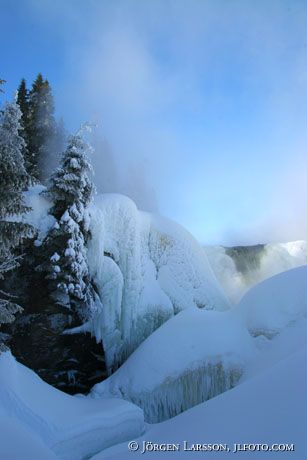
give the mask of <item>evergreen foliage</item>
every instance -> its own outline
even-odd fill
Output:
[[[7,103],[1,114],[0,123],[0,175],[1,179],[0,184],[0,280],[4,278],[5,274],[18,266],[20,256],[17,255],[16,249],[24,239],[33,236],[33,228],[16,218],[29,211],[23,200],[23,192],[27,187],[29,183],[29,177],[26,171],[22,151],[25,145],[24,139],[20,136],[21,126],[20,122],[21,118],[21,113],[17,102]],[[14,297],[0,290],[0,324],[5,323],[12,322],[14,318],[14,314],[21,310],[21,307],[14,301]]]
[[[21,118],[20,122],[21,126],[21,129],[19,133],[23,138],[25,142],[25,144],[22,149],[23,157],[24,157],[25,167],[31,179],[31,172],[32,156],[28,148],[30,141],[30,132],[29,134],[30,129],[29,108],[29,95],[28,91],[26,87],[26,83],[25,79],[22,79],[17,91],[17,103],[21,111]]]
[[[26,87],[26,83],[25,79],[22,79],[17,91],[17,102],[21,111],[21,125],[22,123],[24,129],[28,126],[29,120],[29,96],[28,91]]]

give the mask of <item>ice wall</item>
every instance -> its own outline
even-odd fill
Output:
[[[161,217],[139,211],[133,201],[124,196],[104,194],[97,196],[91,211],[91,226],[92,238],[88,251],[88,259],[92,276],[100,295],[101,302],[93,316],[91,323],[91,329],[96,338],[103,341],[108,370],[113,370],[131,354],[143,340],[167,320],[177,313],[188,308],[200,308],[222,310],[227,309],[229,305],[213,273],[201,247],[191,235],[177,224]]]

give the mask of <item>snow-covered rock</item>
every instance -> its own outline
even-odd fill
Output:
[[[244,296],[236,308],[237,314],[244,319],[246,325],[250,332],[255,336],[263,335],[267,337],[271,337],[283,330],[286,327],[307,315],[307,266],[302,266],[279,274],[267,279],[254,287]]]
[[[97,195],[91,211],[91,228],[92,238],[88,252],[88,260],[92,276],[98,289],[102,304],[101,309],[97,308],[91,322],[92,332],[99,341],[102,337],[108,370],[114,369],[132,353],[140,343],[162,324],[174,315],[185,309],[196,308],[223,310],[229,307],[228,301],[219,286],[201,247],[193,237],[180,226],[164,218],[139,211],[133,201],[123,195]]]
[[[93,388],[92,393],[93,397],[121,397],[133,402],[143,408],[146,420],[152,423],[172,417],[185,410],[233,387],[241,377],[245,365],[255,353],[255,346],[251,337],[239,319],[230,312],[217,312],[198,309],[188,309],[178,314],[163,325],[142,343],[139,347],[113,375]]]
[[[10,352],[0,353],[0,427],[5,425],[5,431],[1,431],[0,454],[1,459],[14,459],[28,458],[32,460],[41,460],[57,458],[68,460],[80,460],[86,458],[107,447],[140,435],[144,431],[143,416],[141,409],[126,401],[115,399],[95,400],[88,398],[67,395],[45,383],[32,371],[19,363],[13,358]],[[15,435],[18,446],[9,446],[10,441]],[[24,455],[18,457],[16,453],[24,449]],[[31,455],[31,450],[37,449],[36,455]],[[7,438],[2,436],[6,434]]]
[[[307,241],[294,241],[294,242],[270,244],[251,246],[241,246],[230,248],[219,246],[206,246],[204,249],[216,277],[230,300],[235,303],[239,301],[242,297],[251,287],[272,276],[287,270],[307,264]]]

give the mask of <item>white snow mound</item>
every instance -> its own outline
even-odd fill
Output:
[[[101,383],[94,386],[91,394],[95,397],[104,397],[117,396],[131,401],[143,408],[146,420],[152,423],[167,419],[232,387],[237,383],[241,376],[246,363],[255,352],[255,346],[253,340],[240,320],[230,312],[218,312],[195,309],[189,309],[182,312],[164,324],[142,343],[139,347],[113,375]]]
[[[307,266],[302,266],[279,274],[267,279],[254,287],[246,294],[238,305],[235,310],[241,318],[243,318],[248,329],[255,336],[263,335],[269,338],[280,332],[286,327],[307,315]]]
[[[88,259],[92,276],[98,289],[102,304],[97,310],[91,321],[92,333],[103,342],[108,370],[113,370],[129,356],[143,340],[167,320],[182,310],[190,308],[199,308],[223,310],[230,306],[219,286],[201,247],[193,237],[180,226],[164,218],[139,211],[133,201],[122,195],[103,194],[97,196],[91,210],[91,227],[92,239],[89,246]]]
[[[65,460],[80,460],[86,458],[112,445],[122,442],[140,435],[144,431],[143,414],[141,409],[128,402],[117,399],[94,400],[90,398],[70,396],[52,387],[41,380],[34,372],[17,362],[12,356],[10,352],[0,353],[0,426],[5,426],[6,438],[1,430],[0,455],[1,459],[17,458],[46,459],[59,458]],[[10,439],[16,435],[19,445],[14,447],[10,445]],[[18,457],[17,453],[24,448],[24,456]],[[31,450],[38,449],[35,456],[30,455]],[[15,451],[17,456],[12,456]]]

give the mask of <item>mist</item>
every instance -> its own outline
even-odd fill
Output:
[[[119,193],[129,196],[137,205],[141,209],[145,211],[158,212],[158,208],[157,197],[155,191],[151,186],[147,178],[147,174],[146,163],[142,160],[126,162],[125,166],[122,170],[119,165],[118,156],[116,156],[110,144],[106,138],[102,136],[99,129],[94,131],[90,139],[90,142],[93,149],[90,155],[90,159],[93,167],[93,179],[97,193]]]
[[[85,2],[27,0],[23,6],[34,23],[61,48],[61,67],[52,79],[59,115],[63,115],[68,128],[73,131],[84,120],[95,121],[99,127],[95,141],[96,151],[93,161],[96,172],[95,179],[99,191],[126,194],[135,200],[140,209],[161,213],[183,225],[202,243],[230,245],[286,241],[307,238],[307,188],[303,177],[306,170],[307,76],[307,5],[299,1],[181,1],[91,1]]]

